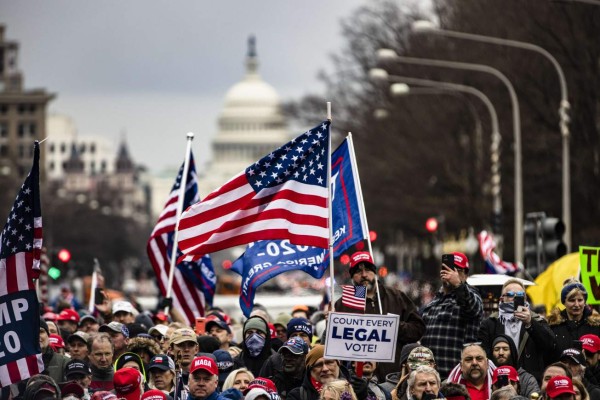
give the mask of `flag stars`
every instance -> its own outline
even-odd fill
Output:
[[[317,177],[317,180],[319,184],[323,184],[323,180],[324,182],[323,178],[319,177]]]
[[[264,178],[267,175],[265,171],[264,170],[259,173],[260,177]]]
[[[24,240],[24,236],[23,235],[19,235],[18,239],[19,241],[23,241]]]
[[[278,170],[284,167],[283,166],[281,163],[277,163],[275,166],[275,168],[279,169]]]
[[[295,178],[298,178],[300,174],[299,173],[298,171],[295,171],[293,175],[294,175]]]
[[[31,246],[32,247],[30,243],[27,243],[25,246],[27,251],[31,250]]]
[[[314,175],[316,171],[314,170],[316,169],[311,168],[309,172],[311,175]]]
[[[307,181],[308,177],[306,174],[303,176],[303,181]]]
[[[255,175],[255,171],[253,169],[249,169],[248,173],[250,176],[254,176]]]
[[[30,229],[31,231],[31,226],[32,225],[29,224],[25,225],[25,229],[29,231]]]
[[[320,163],[318,163],[317,166],[318,169],[321,170],[323,169],[324,165]]]

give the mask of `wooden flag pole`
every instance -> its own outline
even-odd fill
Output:
[[[176,267],[176,263],[178,244],[178,239],[179,233],[178,229],[185,199],[185,195],[187,184],[187,177],[189,169],[191,149],[192,142],[194,137],[194,133],[188,131],[187,136],[187,144],[183,170],[180,185],[180,191],[178,201],[176,217],[176,221],[172,248],[170,260],[170,266],[166,296],[166,298],[171,298],[174,275],[174,271]],[[170,307],[168,305],[165,309],[165,312],[168,316]]]

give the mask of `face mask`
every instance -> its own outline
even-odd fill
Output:
[[[265,340],[262,336],[257,333],[254,333],[245,339],[245,345],[248,350],[251,357],[255,357],[259,355],[263,349],[265,344]]]

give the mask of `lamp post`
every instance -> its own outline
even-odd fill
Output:
[[[437,81],[396,75],[389,75],[386,70],[378,68],[374,68],[369,71],[369,76],[374,80],[389,82],[398,82],[391,85],[390,89],[393,95],[404,95],[408,94],[412,91],[406,83],[441,89],[445,91],[467,93],[475,96],[483,102],[489,113],[492,127],[491,160],[491,177],[493,201],[493,211],[494,215],[502,215],[500,163],[500,159],[499,155],[501,135],[500,134],[497,113],[492,103],[484,93],[473,87],[464,85],[441,81]],[[501,232],[494,232],[499,234]]]
[[[523,208],[522,185],[522,162],[521,139],[520,110],[517,96],[512,84],[504,74],[495,68],[485,65],[451,61],[400,56],[393,50],[388,49],[378,49],[377,56],[380,62],[394,62],[419,65],[482,72],[493,75],[501,81],[506,87],[509,93],[513,112],[514,154],[514,166],[515,172],[514,181],[514,201],[515,205],[514,224],[514,243],[515,261],[519,262],[523,262]]]
[[[569,125],[569,117],[568,113],[570,106],[568,99],[568,91],[566,81],[563,70],[555,57],[543,48],[534,44],[530,43],[476,34],[454,31],[441,29],[437,27],[429,21],[422,20],[413,22],[412,29],[414,33],[430,33],[452,38],[462,39],[492,44],[512,47],[535,52],[543,56],[550,61],[558,74],[561,97],[558,111],[559,117],[559,124],[562,141],[562,218],[565,225],[565,240],[567,248],[571,248],[571,207],[570,184],[570,174]],[[595,3],[600,5],[600,2]]]

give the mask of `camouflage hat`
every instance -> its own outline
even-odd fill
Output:
[[[420,366],[430,366],[435,363],[433,352],[429,348],[422,346],[420,346],[413,349],[409,354],[407,359],[407,363],[411,370],[415,370]]]

